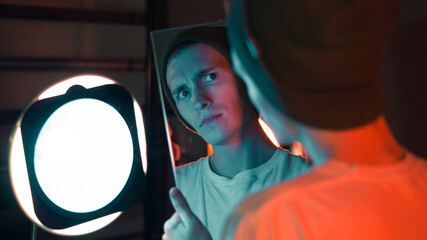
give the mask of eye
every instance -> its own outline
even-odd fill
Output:
[[[178,93],[177,97],[179,101],[182,100],[184,100],[190,93],[190,91],[188,89],[184,89]]]
[[[216,79],[217,76],[216,73],[210,73],[206,75],[204,76],[206,77],[204,77],[202,82],[205,83],[209,82],[215,79]]]

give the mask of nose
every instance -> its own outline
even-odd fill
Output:
[[[193,104],[194,108],[198,111],[199,111],[211,105],[212,101],[212,99],[208,94],[208,93],[202,90],[198,90],[200,91],[195,91],[192,96]]]

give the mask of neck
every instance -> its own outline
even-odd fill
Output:
[[[258,120],[244,125],[240,131],[235,134],[234,136],[224,143],[212,146],[214,154],[210,156],[210,164],[211,168],[216,174],[230,178],[232,178],[239,173],[245,170],[257,167],[268,161],[277,149],[269,140],[259,125]]]
[[[308,152],[313,158],[314,164],[319,164],[329,159],[334,159],[345,162],[365,164],[379,164],[395,162],[402,160],[404,155],[404,150],[397,142],[393,136],[383,116],[374,121],[363,126],[347,130],[334,131],[314,129],[306,127],[302,127],[301,132],[302,145],[306,146]]]

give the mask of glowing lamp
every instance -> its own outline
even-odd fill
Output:
[[[274,133],[270,127],[266,124],[264,120],[260,119],[262,118],[260,116],[258,119],[260,125],[264,132],[272,143],[277,147],[280,147],[280,145],[276,138],[275,134]]]
[[[11,139],[10,168],[13,189],[20,205],[29,218],[43,228],[51,232],[64,235],[79,235],[94,231],[108,224],[118,217],[122,211],[132,206],[141,199],[144,189],[146,169],[146,142],[141,109],[130,93],[111,79],[93,75],[87,75],[71,78],[53,86],[44,92],[21,114]]]

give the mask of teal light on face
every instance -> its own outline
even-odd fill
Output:
[[[133,157],[132,139],[126,123],[120,114],[111,106],[101,101],[93,99],[79,99],[65,104],[55,111],[48,119],[41,130],[35,146],[34,165],[36,176],[40,186],[48,198],[58,206],[68,211],[81,213],[95,211],[110,203],[121,191],[126,183],[132,167]]]

